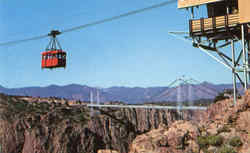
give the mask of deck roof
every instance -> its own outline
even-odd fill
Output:
[[[202,5],[215,2],[223,1],[225,0],[178,0],[178,8],[186,8],[195,6]]]

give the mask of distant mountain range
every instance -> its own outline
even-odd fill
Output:
[[[216,85],[211,83],[203,82],[199,84],[182,84],[176,87],[168,88],[170,87],[150,87],[146,88],[138,87],[120,87],[100,88],[90,87],[85,85],[73,84],[62,86],[55,85],[51,85],[46,87],[36,87],[14,88],[7,88],[0,86],[0,92],[11,95],[33,96],[38,97],[58,97],[77,100],[86,101],[90,101],[90,93],[92,92],[94,102],[97,101],[97,92],[99,92],[99,96],[100,102],[115,101],[120,101],[132,104],[135,103],[152,102],[175,101],[180,101],[204,99],[213,99],[217,94],[225,89],[231,89],[233,84],[220,84]],[[239,92],[242,92],[243,90],[239,83],[237,84]]]

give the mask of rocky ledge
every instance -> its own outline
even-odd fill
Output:
[[[242,99],[239,99],[236,106],[233,105],[233,100],[231,99],[220,101],[210,106],[207,111],[201,114],[202,119],[200,122],[184,121],[177,121],[169,126],[163,125],[156,129],[150,131],[144,134],[137,136],[130,146],[130,153],[250,153],[250,91],[247,91],[245,95]]]
[[[84,105],[70,105],[65,99],[25,97],[11,96],[0,94],[0,152],[5,153],[98,153],[104,153],[109,152],[118,153],[128,153],[132,142],[137,136],[150,131],[150,130],[160,128],[159,124],[169,126],[181,116],[175,111],[164,110],[140,109],[97,109],[93,111]],[[185,120],[190,117],[188,114],[195,114],[193,111],[192,113],[185,111],[184,116]]]

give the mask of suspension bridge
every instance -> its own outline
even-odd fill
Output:
[[[191,91],[194,89],[199,90],[204,92],[208,95],[212,96],[216,96],[214,95],[215,94],[208,91],[215,91],[217,90],[210,88],[212,87],[200,87],[193,85],[195,84],[199,84],[200,82],[192,78],[186,78],[185,76],[181,76],[181,77],[175,80],[168,85],[168,89],[165,93],[161,93],[167,96],[174,93],[173,92],[177,90],[176,99],[177,105],[175,106],[165,106],[159,105],[153,104],[155,105],[149,104],[136,105],[124,104],[100,104],[99,90],[97,93],[97,100],[95,103],[93,100],[93,94],[91,91],[90,96],[90,104],[87,104],[87,107],[90,107],[92,112],[94,108],[128,108],[133,109],[131,108],[142,109],[159,109],[178,110],[178,111],[185,110],[207,110],[207,107],[203,106],[194,106],[194,103],[192,98],[194,92]],[[183,101],[185,101],[182,94],[183,92],[183,88],[184,84],[188,86],[188,99],[187,99],[189,106],[183,106]],[[179,84],[179,85],[176,84],[180,83]],[[208,90],[205,89],[210,89]]]

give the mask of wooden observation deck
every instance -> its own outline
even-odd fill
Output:
[[[250,73],[250,0],[178,0],[178,8],[182,9],[186,9],[190,13],[189,28],[189,34],[192,41],[193,46],[199,48],[206,53],[211,57],[228,68],[232,71],[233,81],[234,104],[236,104],[237,98],[237,93],[236,78],[240,82],[246,91],[249,87]],[[229,47],[231,50],[231,55],[227,51]],[[239,74],[243,71],[243,75]],[[239,45],[235,46],[236,42]]]
[[[246,25],[250,23],[250,0],[178,0],[178,8],[184,8],[190,10],[191,8],[191,18],[189,21],[189,31],[191,37],[216,37],[223,34],[226,35],[229,33],[240,36],[241,32],[241,25]],[[207,17],[203,17],[199,15],[204,13],[199,13],[194,16],[194,11],[192,10],[199,7],[204,5],[207,12]],[[227,39],[226,37],[222,37],[218,39]],[[250,26],[246,26],[248,30]],[[249,36],[249,29],[247,32]],[[201,9],[197,9],[198,11]]]
[[[190,36],[210,35],[214,33],[220,33],[225,32],[228,30],[233,31],[231,30],[236,30],[240,22],[240,19],[239,14],[231,14],[227,15],[208,18],[204,18],[191,20],[189,22],[190,25],[189,26]]]

